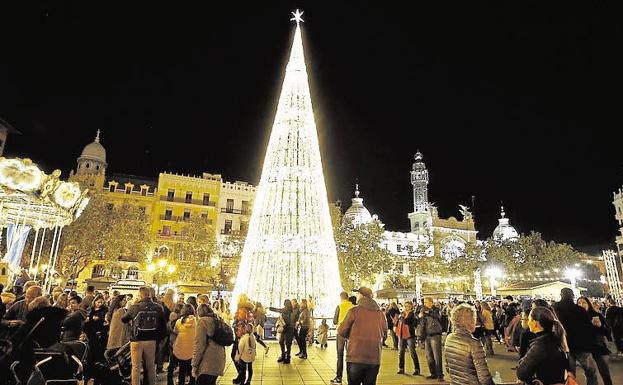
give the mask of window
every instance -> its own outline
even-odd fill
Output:
[[[413,247],[412,245],[408,245],[407,248],[408,252],[411,253],[413,252]]]
[[[185,199],[185,203],[192,203],[192,192],[186,192]]]
[[[185,210],[183,214],[183,219],[184,221],[188,221],[190,218],[191,213],[190,210]]]
[[[242,235],[246,235],[247,233],[248,224],[244,222],[241,222],[240,225],[240,232]]]
[[[208,217],[208,213],[206,212],[202,212],[201,214],[201,218],[203,219],[207,219]]]
[[[146,196],[148,191],[148,187],[146,186],[141,186],[141,196]]]
[[[241,214],[246,215],[248,214],[248,209],[249,211],[248,205],[249,207],[249,202],[244,200],[241,203]]]
[[[210,194],[208,193],[204,193],[203,196],[203,205],[209,205],[210,198]]]
[[[162,233],[162,235],[166,236],[170,236],[171,234],[171,227],[169,226],[163,226]]]
[[[402,251],[402,247],[399,243],[396,247],[398,253],[401,253]]]
[[[98,264],[93,267],[92,272],[91,278],[95,278],[104,276],[104,265]]]
[[[172,210],[170,209],[166,209],[165,212],[164,219],[167,220],[171,220],[172,218]]]
[[[99,170],[99,165],[96,165],[96,170]]]
[[[128,268],[127,273],[127,279],[138,279],[138,274],[139,272],[138,267],[134,266],[132,266]]]
[[[126,185],[125,188],[125,193],[127,194],[131,194],[132,190],[132,186],[130,185]]]
[[[230,220],[225,220],[224,233],[225,234],[230,234],[232,229],[232,221]]]
[[[86,163],[86,167],[87,169],[91,166],[90,165],[89,163]]]
[[[116,188],[115,184],[110,184],[109,187],[109,192],[114,193],[116,189]]]
[[[168,201],[172,201],[174,200],[175,190],[173,189],[169,189],[167,193],[167,199]]]
[[[234,207],[234,200],[232,199],[227,199],[226,204],[226,212],[229,213],[233,213]]]
[[[419,222],[415,222],[414,225],[414,230],[417,230],[415,231],[419,230],[420,224]]]

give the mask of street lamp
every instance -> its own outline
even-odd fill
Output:
[[[581,271],[575,268],[567,268],[565,271],[565,277],[569,279],[572,287],[574,290],[576,287],[576,281],[578,277],[579,279],[582,275]]]
[[[496,296],[496,286],[497,284],[496,279],[502,276],[502,272],[500,268],[495,266],[493,266],[488,269],[487,268],[486,274],[489,278],[490,285],[491,291],[491,296],[494,297]]]
[[[176,271],[176,266],[168,263],[167,259],[159,259],[156,264],[150,263],[147,267],[148,272],[153,273],[152,280],[153,281],[155,276],[161,273],[164,274],[166,273],[171,274]],[[156,279],[157,291],[159,293],[160,286],[159,282]]]

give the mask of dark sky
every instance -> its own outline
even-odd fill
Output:
[[[355,178],[359,178],[366,207],[379,215],[389,229],[408,230],[407,213],[413,208],[409,175],[414,151],[421,149],[430,173],[430,199],[439,206],[441,215],[456,215],[457,203],[468,204],[476,195],[476,218],[481,237],[489,236],[499,217],[499,202],[503,200],[512,222],[520,232],[539,231],[547,238],[581,246],[613,241],[616,232],[611,192],[623,184],[623,127],[621,115],[623,80],[623,31],[620,8],[606,2],[449,2],[274,1],[221,5],[228,2],[203,2],[202,9],[182,2],[70,2],[3,2],[0,11],[0,115],[24,134],[9,138],[7,155],[30,157],[48,170],[59,168],[68,173],[84,145],[92,141],[97,128],[102,130],[102,141],[108,152],[109,171],[152,176],[163,170],[188,173],[221,172],[227,180],[241,179],[257,184],[293,31],[289,12],[299,6],[305,11],[304,35],[308,68],[329,197],[349,203]]]

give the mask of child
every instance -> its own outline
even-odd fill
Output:
[[[241,375],[241,380],[240,384],[250,385],[253,373],[252,365],[256,357],[256,345],[255,336],[253,335],[254,329],[253,324],[247,324],[245,330],[245,334],[239,339],[237,358],[242,368]],[[246,372],[248,372],[248,376],[245,381]]]
[[[318,340],[321,348],[327,348],[327,346],[328,332],[329,328],[326,322],[326,319],[322,319],[321,325],[318,328]]]

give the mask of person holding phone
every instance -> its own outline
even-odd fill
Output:
[[[597,341],[591,353],[597,365],[598,370],[602,378],[604,385],[612,385],[612,378],[609,370],[608,359],[610,353],[605,340],[611,338],[611,329],[603,315],[596,311],[591,301],[586,296],[582,296],[577,299],[577,304],[590,314],[590,315],[593,328],[597,336]]]

